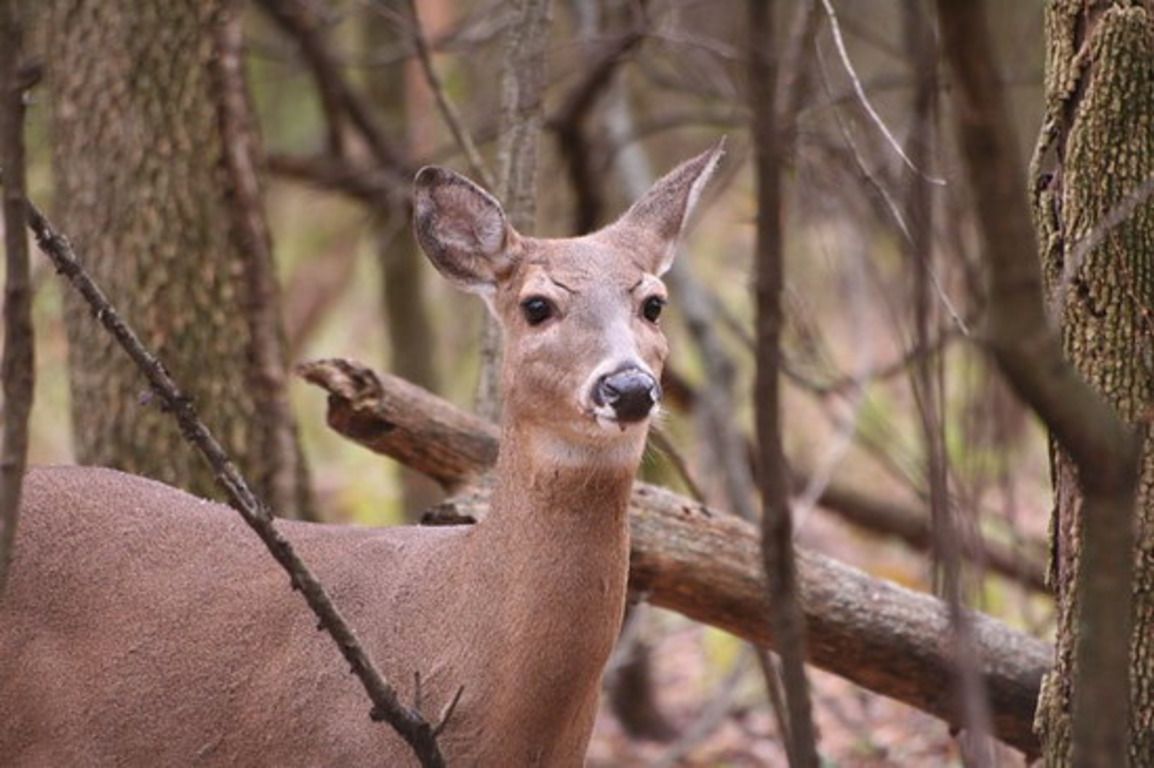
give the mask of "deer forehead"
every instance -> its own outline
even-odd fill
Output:
[[[550,240],[528,240],[517,273],[510,282],[510,293],[518,302],[538,293],[572,302],[596,297],[616,297],[625,304],[628,297],[641,294],[664,293],[664,287],[660,280],[641,266],[644,262],[634,251],[614,241],[593,236],[579,238]]]

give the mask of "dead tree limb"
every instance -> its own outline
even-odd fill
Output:
[[[34,357],[31,306],[32,293],[27,245],[25,191],[24,102],[27,74],[21,72],[23,29],[20,16],[22,5],[12,2],[0,3],[0,167],[3,173],[3,220],[5,232],[5,282],[3,316],[4,327],[2,371],[3,385],[3,431],[0,452],[0,595],[3,594],[17,526],[28,445],[28,422],[34,395]]]
[[[444,768],[445,762],[436,740],[443,723],[429,723],[417,709],[404,705],[362,647],[357,636],[317,578],[277,529],[269,511],[252,491],[231,460],[200,418],[191,399],[178,388],[161,363],[122,319],[100,289],[81,267],[67,238],[57,232],[37,208],[25,200],[29,224],[42,251],[89,305],[95,316],[128,354],[149,382],[153,391],[177,421],[185,438],[212,467],[219,485],[226,493],[232,505],[290,577],[293,589],[298,590],[318,619],[319,626],[329,634],[352,671],[364,687],[372,704],[370,718],[388,723],[410,745],[424,768]]]
[[[894,698],[959,726],[962,721],[946,682],[953,672],[947,610],[940,600],[873,577],[819,554],[798,549],[798,565],[802,607],[809,628],[809,662],[878,693]],[[772,648],[757,532],[752,524],[654,486],[637,483],[630,509],[632,533],[631,586],[647,594],[652,603]],[[332,360],[306,364],[297,368],[305,378],[328,392],[328,422],[340,433],[378,453],[388,455],[456,489],[484,474],[497,457],[497,427],[393,376],[380,376],[351,361]],[[1030,755],[1037,754],[1038,743],[1031,726],[1042,675],[1049,669],[1052,647],[979,612],[972,614],[972,626],[984,681],[990,693],[995,736]],[[486,489],[482,489],[444,505],[443,510],[461,522],[482,517],[486,509]]]

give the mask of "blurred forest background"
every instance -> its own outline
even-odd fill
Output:
[[[975,339],[985,319],[975,210],[950,125],[951,79],[941,58],[932,5],[911,1],[777,2],[774,52],[799,83],[781,113],[791,135],[782,188],[785,295],[782,404],[797,543],[924,593],[939,587],[930,531],[932,472],[941,472],[961,534],[967,604],[1039,638],[1054,640],[1055,607],[1043,584],[1052,496],[1046,433],[1004,384]],[[503,74],[515,5],[491,0],[269,0],[249,3],[235,22],[253,107],[257,188],[270,238],[284,339],[283,369],[316,358],[347,357],[409,379],[470,410],[478,389],[485,308],[438,278],[411,236],[407,183],[421,164],[443,164],[482,181],[443,113],[447,101],[489,175],[498,169]],[[536,210],[527,229],[540,236],[570,236],[612,221],[655,177],[726,136],[728,153],[674,274],[664,328],[671,341],[666,410],[642,470],[645,478],[721,509],[749,508],[754,487],[732,467],[753,435],[755,186],[751,126],[746,4],[722,0],[553,0],[541,71],[544,99],[538,144]],[[30,92],[27,120],[29,197],[50,212],[84,259],[92,235],[115,221],[81,209],[123,185],[164,172],[165,155],[183,140],[213,163],[215,148],[201,145],[191,111],[165,118],[188,133],[168,147],[118,115],[137,87],[116,78],[152,78],[156,103],[181,103],[185,93],[166,84],[165,53],[212,16],[150,2],[113,2],[88,17],[57,1],[31,11],[27,47],[45,76]],[[635,609],[606,679],[608,694],[590,753],[590,765],[781,765],[784,757],[759,669],[744,643],[723,632],[643,604]],[[293,376],[286,387],[301,446],[291,505],[299,516],[375,525],[400,524],[443,496],[436,484],[350,442],[326,427],[324,394]],[[956,765],[961,757],[946,724],[924,713],[811,668],[815,718],[829,765]],[[83,425],[109,407],[72,401],[64,312],[79,314],[45,260],[34,262],[37,385],[30,454],[33,463],[67,463],[101,454]],[[1023,157],[1029,157],[1044,114],[1043,2],[988,3],[994,46]],[[145,221],[133,235],[106,247],[115,257],[103,274],[111,282],[202,245],[209,236],[168,226],[201,203],[194,178],[168,182],[183,200],[167,211],[140,198],[126,215]],[[202,275],[225,281],[241,268],[192,263],[135,298],[140,318],[165,291],[193,294]],[[120,178],[100,164],[104,132],[139,131],[140,151],[155,156]],[[117,25],[149,38],[139,43],[157,63],[157,72],[91,65],[80,53],[118,58]],[[122,438],[167,467],[187,460],[178,441],[143,444],[126,433]],[[220,350],[219,362],[176,374],[211,379],[248,354],[239,347]],[[122,409],[148,409],[144,383],[128,383],[117,395]],[[199,400],[229,399],[242,380],[220,385]],[[195,313],[184,327],[193,345],[206,345]],[[260,399],[229,418],[248,418],[271,407]],[[225,205],[244,205],[242,184]],[[433,79],[417,54],[426,45]],[[1005,749],[1004,765],[1022,760]]]

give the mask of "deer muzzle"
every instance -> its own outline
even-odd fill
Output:
[[[619,422],[634,423],[645,419],[660,400],[662,395],[660,385],[652,375],[638,368],[631,367],[603,376],[596,381],[593,393],[593,400],[596,405],[610,407]]]

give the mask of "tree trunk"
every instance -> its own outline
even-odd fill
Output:
[[[513,21],[507,32],[501,78],[501,101],[497,165],[498,190],[492,190],[503,204],[510,224],[522,234],[533,235],[537,193],[537,150],[544,117],[543,95],[545,86],[552,7],[552,0],[516,0]],[[500,329],[494,318],[486,313],[481,342],[481,364],[476,396],[477,413],[492,420],[499,420],[501,401],[500,393],[501,343]]]
[[[238,7],[232,0],[179,3],[156,0],[56,0],[48,20],[49,75],[54,92],[54,157],[60,217],[87,269],[189,395],[264,500],[280,515],[306,517],[311,507],[307,475],[285,393],[286,366],[270,240],[262,210],[256,170],[257,150],[242,69]],[[150,401],[146,383],[76,297],[66,296],[75,445],[80,462],[113,466],[168,482],[202,495],[216,495],[213,473],[185,446],[173,419]]]
[[[1129,757],[1133,765],[1149,765],[1154,751],[1154,552],[1154,458],[1145,439],[1154,384],[1151,373],[1154,290],[1154,208],[1150,198],[1154,175],[1154,28],[1150,11],[1139,4],[1051,0],[1046,8],[1047,58],[1046,83],[1047,119],[1036,157],[1051,167],[1034,169],[1035,208],[1046,287],[1053,315],[1060,321],[1065,353],[1078,370],[1128,423],[1140,429],[1144,443],[1139,494],[1130,660],[1131,673]],[[1071,685],[1078,634],[1085,632],[1075,588],[1083,554],[1082,498],[1074,465],[1064,453],[1053,450],[1054,509],[1050,577],[1059,609],[1056,666],[1043,687],[1037,722],[1048,765],[1072,763]],[[1107,626],[1100,631],[1124,631]]]
[[[403,378],[435,392],[439,389],[435,361],[435,336],[430,312],[424,293],[424,273],[426,262],[410,232],[411,206],[409,201],[390,197],[385,221],[378,221],[376,234],[382,283],[384,318],[389,343],[390,369]],[[387,124],[406,127],[408,135],[401,143],[404,149],[421,151],[409,152],[409,156],[425,156],[432,147],[414,147],[424,134],[412,128],[415,116],[410,104],[430,101],[415,62],[405,61],[384,70],[372,70],[365,84],[372,104],[386,116]],[[434,482],[409,468],[400,467],[405,514],[411,520],[418,520],[423,510],[444,497]],[[364,50],[369,59],[378,50],[397,43],[405,37],[405,32],[395,20],[386,18],[378,8],[367,8],[364,13]],[[399,2],[396,13],[406,14]],[[406,23],[417,23],[406,16]]]

